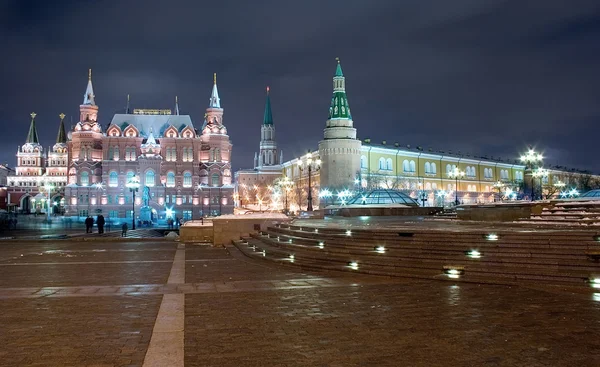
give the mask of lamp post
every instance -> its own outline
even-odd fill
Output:
[[[135,230],[135,193],[139,190],[140,184],[139,179],[134,175],[131,179],[126,185],[132,193],[132,230]]]
[[[284,192],[285,200],[285,212],[286,214],[289,210],[288,205],[288,193],[291,189],[290,187],[291,185],[292,187],[293,183],[286,175],[282,180],[279,181],[279,186],[281,186]]]
[[[542,154],[536,153],[531,147],[527,153],[521,156],[520,160],[525,163],[528,168],[530,168],[532,176],[531,187],[531,201],[534,201],[534,169],[542,162],[543,158]]]
[[[563,196],[563,190],[566,185],[565,183],[559,180],[558,182],[554,183],[555,188],[556,187],[559,194],[556,196]]]
[[[498,198],[501,199],[501,190],[506,186],[501,181],[497,181],[497,182],[493,184],[493,187],[497,189],[498,191]],[[494,201],[496,201],[495,198],[494,196]]]
[[[459,205],[460,203],[458,199],[458,183],[459,179],[463,177],[466,173],[455,167],[452,171],[448,173],[448,176],[455,179],[455,205]]]
[[[543,199],[543,178],[548,176],[548,170],[540,167],[533,171],[532,174],[532,196],[533,194],[533,187],[535,183],[534,177],[539,177],[540,179],[540,199]]]
[[[305,156],[306,164],[303,163],[302,158],[298,158],[298,168],[302,171],[307,168],[308,174],[308,187],[307,208],[308,213],[313,211],[312,198],[312,194],[311,175],[313,170],[317,171],[320,169],[321,159],[313,160],[310,152]]]
[[[44,187],[47,193],[47,222],[50,223],[51,223],[50,211],[51,203],[51,192],[53,188],[54,190],[54,185],[53,185],[47,181],[44,185]]]

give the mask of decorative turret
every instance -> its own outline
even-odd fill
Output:
[[[141,151],[145,158],[161,158],[160,154],[161,150],[160,144],[156,142],[155,138],[153,134],[153,130],[150,126],[150,131],[145,143],[141,144]]]
[[[225,127],[222,123],[223,115],[223,110],[220,105],[220,100],[217,87],[216,80],[216,73],[214,73],[213,78],[213,86],[211,94],[209,106],[206,110],[205,118],[206,122],[202,129],[202,134],[221,134],[226,135],[227,131]]]
[[[39,145],[39,140],[36,127],[35,120],[36,114],[37,113],[33,112],[30,114],[31,118],[30,126],[26,141],[26,144]]]
[[[345,87],[345,80],[339,58],[336,58],[337,63],[333,81],[333,91],[328,118],[324,132],[324,138],[319,144],[319,153],[321,160],[320,189],[341,190],[353,187],[355,178],[360,171],[360,157],[361,141],[356,139],[356,130],[353,126],[353,122],[347,98]]]
[[[94,95],[91,77],[91,69],[89,69],[88,76],[88,81],[84,97],[83,103],[80,107],[80,121],[76,129],[83,130],[89,130],[100,131],[100,127],[96,123],[97,121],[98,107],[95,102],[95,95]]]
[[[261,127],[261,132],[260,151],[257,164],[255,162],[255,167],[271,166],[280,164],[277,152],[277,145],[275,139],[275,130],[271,108],[270,95],[270,89],[267,85],[266,90],[266,97],[264,114],[263,123]]]

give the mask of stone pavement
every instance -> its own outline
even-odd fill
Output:
[[[296,268],[252,261],[233,249],[214,248],[204,245],[162,241],[114,242],[68,240],[64,241],[0,242],[0,366],[448,366],[600,366],[600,292],[573,294],[519,287],[485,286],[409,280],[338,273],[304,272]]]

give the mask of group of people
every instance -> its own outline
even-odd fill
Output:
[[[182,219],[181,219],[177,217],[173,218],[169,217],[167,220],[168,229],[173,229],[178,227],[182,225]]]
[[[100,234],[104,233],[104,231],[105,219],[103,215],[98,215],[96,221],[96,222],[98,229],[98,233]],[[92,233],[92,229],[94,224],[94,219],[90,216],[89,216],[85,219],[86,233]]]

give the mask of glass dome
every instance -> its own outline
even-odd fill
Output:
[[[364,193],[360,193],[348,201],[346,205],[371,205],[400,204],[410,206],[419,206],[417,201],[401,191],[390,189],[374,189]]]
[[[600,199],[600,190],[596,189],[597,190],[592,190],[585,193],[580,196],[581,198],[596,199]]]

